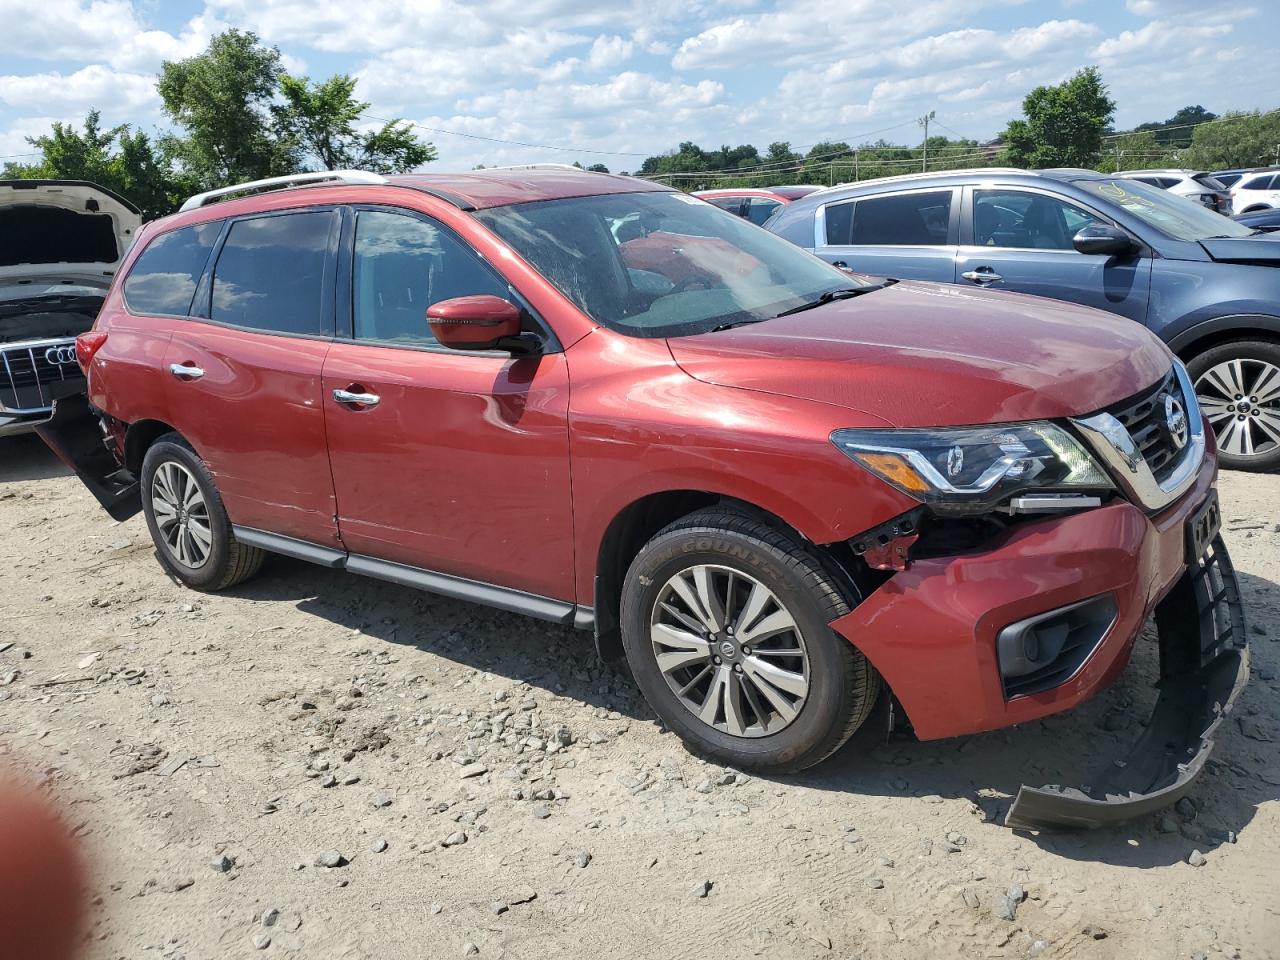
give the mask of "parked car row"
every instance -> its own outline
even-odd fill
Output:
[[[1117,677],[1154,609],[1164,675],[1158,707],[1133,754],[1081,789],[1023,787],[1005,819],[1010,826],[1095,825],[1133,817],[1174,802],[1190,788],[1249,672],[1239,588],[1219,531],[1215,454],[1188,371],[1145,326],[1076,304],[986,289],[1048,266],[1050,290],[1098,286],[1083,299],[1146,319],[1164,308],[1141,292],[1168,256],[1194,287],[1234,249],[1179,235],[1247,229],[1140,183],[1082,174],[925,178],[814,193],[785,205],[768,232],[655,182],[556,168],[389,177],[336,171],[202,193],[137,235],[91,331],[76,339],[88,393],[59,401],[41,434],[117,520],[142,511],[166,573],[197,590],[224,590],[255,574],[269,551],[593,630],[602,655],[622,655],[655,713],[696,752],[732,767],[776,775],[823,761],[869,718],[883,690],[921,738],[949,737],[1037,719],[1081,703]],[[898,277],[935,275],[943,284],[850,275],[831,260]],[[1247,263],[1264,256],[1263,243],[1241,237]]]
[[[1135,180],[1186,197],[1220,213],[1230,214],[1232,201],[1231,195],[1226,185],[1208,172],[1176,169],[1125,171],[1117,173],[1116,177]]]
[[[1231,219],[1139,180],[1076,170],[987,169],[908,175],[825,189],[785,206],[768,223],[766,228],[842,268],[868,274],[1026,293],[1090,306],[1131,319],[1153,331],[1187,362],[1203,409],[1214,428],[1224,466],[1271,471],[1280,466],[1280,252],[1280,236]]]

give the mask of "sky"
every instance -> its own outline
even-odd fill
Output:
[[[212,34],[235,25],[280,48],[287,69],[319,78],[340,72],[354,75],[369,117],[411,119],[440,152],[430,169],[463,171],[481,163],[601,162],[615,171],[636,169],[644,158],[691,140],[705,147],[786,140],[797,150],[827,140],[919,143],[918,117],[934,110],[938,134],[988,139],[1004,128],[1031,87],[1064,79],[1084,65],[1097,64],[1117,101],[1117,128],[1167,118],[1184,105],[1201,104],[1213,112],[1280,107],[1273,43],[1280,24],[1278,0],[966,0],[919,0],[891,3],[875,0],[644,0],[639,3],[556,0],[0,0],[0,158],[25,160],[32,149],[23,138],[47,132],[55,119],[78,124],[89,108],[99,108],[106,124],[130,123],[150,132],[167,128],[154,82],[161,62],[200,53]]]

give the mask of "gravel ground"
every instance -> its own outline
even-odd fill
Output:
[[[141,517],[115,526],[33,438],[0,442],[0,764],[41,783],[61,803],[92,864],[94,905],[86,955],[96,958],[193,958],[265,955],[338,958],[558,957],[875,958],[913,957],[1280,957],[1280,682],[1280,478],[1225,474],[1221,486],[1229,545],[1240,570],[1251,622],[1254,676],[1204,776],[1178,810],[1109,831],[1021,836],[992,823],[1020,782],[1068,782],[1136,735],[1153,695],[1154,643],[1145,640],[1119,684],[1075,712],[990,735],[923,744],[873,718],[837,757],[812,772],[779,780],[748,777],[698,761],[657,724],[625,674],[597,665],[588,635],[275,557],[256,580],[218,597],[186,592],[161,575]]]

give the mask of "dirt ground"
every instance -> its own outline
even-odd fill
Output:
[[[141,518],[116,526],[32,437],[0,442],[0,743],[0,763],[38,782],[62,804],[92,866],[94,898],[86,957],[169,960],[264,955],[337,958],[536,957],[897,958],[901,957],[1258,958],[1280,956],[1280,478],[1224,474],[1221,486],[1229,545],[1241,573],[1250,619],[1254,677],[1188,805],[1119,829],[1020,836],[992,822],[1020,783],[1072,782],[1136,736],[1153,696],[1154,643],[1145,640],[1119,684],[1077,711],[1005,732],[923,744],[873,718],[834,759],[804,775],[780,779],[747,778],[697,760],[657,724],[625,674],[597,665],[589,635],[276,557],[254,581],[218,597],[187,592],[162,576]],[[1018,885],[1026,894],[1008,920],[1008,890]]]

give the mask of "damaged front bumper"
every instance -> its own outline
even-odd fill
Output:
[[[1186,794],[1206,763],[1218,731],[1248,679],[1249,665],[1244,614],[1236,574],[1220,535],[1214,538],[1205,554],[1192,563],[1155,611],[1160,651],[1160,694],[1145,730],[1123,760],[1114,760],[1090,786],[1078,788],[1053,784],[1037,788],[1022,786],[1004,821],[1010,828],[1028,830],[1049,827],[1096,827],[1128,821],[1169,806]]]

